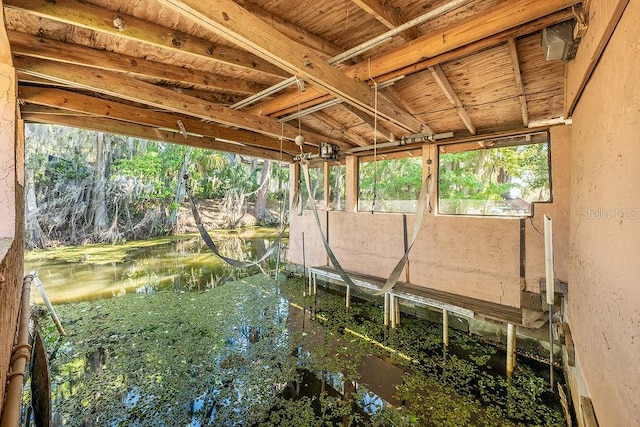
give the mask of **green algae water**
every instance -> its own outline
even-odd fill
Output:
[[[258,272],[275,264],[273,259],[263,265],[243,270],[231,268],[210,251],[199,236],[194,234],[131,242],[120,245],[89,245],[30,252],[26,254],[25,273],[36,271],[46,288],[48,296],[54,303],[78,301],[119,296],[132,292],[147,293],[165,289],[173,289],[178,291],[199,290],[213,287],[225,281]],[[257,259],[277,236],[278,230],[271,228],[256,228],[248,231],[218,231],[210,233],[223,254],[241,260]],[[38,292],[34,289],[31,296],[37,301],[41,301]]]
[[[355,299],[349,312],[344,308],[344,296],[321,291],[318,296],[304,296],[302,280],[258,274],[221,281],[215,286],[174,286],[174,282],[156,285],[153,293],[128,291],[109,298],[88,297],[89,301],[58,303],[56,309],[69,336],[59,339],[47,316],[41,321],[49,351],[54,353],[52,364],[53,426],[480,426],[566,426],[560,402],[550,390],[542,368],[521,358],[511,382],[504,375],[503,351],[461,332],[451,330],[449,351],[443,353],[441,325],[404,315],[401,326],[393,331],[382,326],[383,309],[376,304]],[[175,241],[162,243],[167,251],[175,251]],[[189,272],[193,264],[183,267]]]

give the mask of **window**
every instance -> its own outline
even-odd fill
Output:
[[[359,168],[359,181],[358,210],[363,211],[390,212],[404,212],[411,213],[416,211],[417,199],[422,183],[422,159],[419,152],[408,151],[400,153],[395,153],[395,158],[391,158],[375,161],[370,157],[360,159]]]
[[[314,200],[316,204],[317,209],[325,209],[324,198],[324,170],[322,166],[320,167],[310,167],[309,170],[311,193],[311,197],[309,197],[302,169],[300,169],[299,186],[303,209],[312,209],[311,201]]]
[[[329,169],[329,209],[344,211],[346,208],[345,203],[346,181],[346,169],[345,165],[332,165]]]
[[[439,213],[446,214],[516,216],[531,215],[531,202],[547,202],[551,200],[551,193],[549,159],[549,144],[540,140],[548,141],[547,133],[531,138],[527,145],[515,145],[524,142],[523,136],[515,140],[491,142],[499,147],[468,151],[463,151],[466,147],[456,150],[456,145],[444,148],[459,151],[439,155]]]

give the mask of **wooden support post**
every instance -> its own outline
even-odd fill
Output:
[[[312,274],[313,280],[313,295],[317,295],[317,274],[315,273]]]
[[[346,290],[346,308],[349,309],[350,309],[350,305],[351,293],[350,287],[351,286],[347,285]]]
[[[399,326],[400,324],[400,306],[398,297],[394,297],[395,317],[395,322],[396,326]]]
[[[384,296],[384,326],[389,326],[389,321],[390,301],[390,297],[389,293],[385,293]]]
[[[444,308],[442,312],[443,330],[443,344],[445,348],[448,348],[449,344],[449,324],[448,311]]]
[[[396,307],[395,309],[396,300],[395,296],[391,294],[389,294],[389,307],[390,317],[391,321],[390,322],[391,328],[395,329],[396,325]]]
[[[511,377],[514,371],[516,364],[516,326],[508,322],[507,327],[507,348],[506,369],[507,377]]]

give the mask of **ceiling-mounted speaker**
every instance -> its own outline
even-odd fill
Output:
[[[544,55],[546,60],[558,60],[567,61],[574,58],[577,48],[577,44],[573,38],[573,21],[571,21],[542,29],[542,44]]]

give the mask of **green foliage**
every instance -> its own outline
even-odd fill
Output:
[[[442,154],[439,161],[439,195],[441,203],[441,212],[446,213],[517,214],[520,210],[508,206],[505,201],[513,198],[512,194],[528,202],[549,200],[550,190],[548,159],[548,144],[535,144]]]
[[[409,157],[396,159],[380,160],[376,162],[360,162],[359,169],[359,210],[390,211],[394,212],[403,211],[410,211],[415,209],[415,203],[412,209],[406,208],[407,204],[399,204],[395,206],[393,202],[402,201],[416,201],[422,184],[422,159],[418,157]]]

